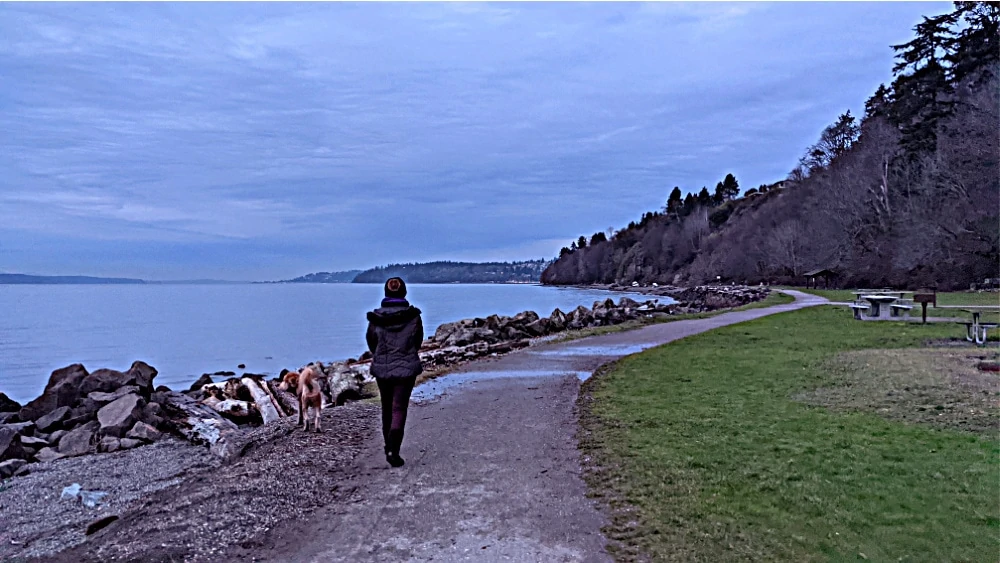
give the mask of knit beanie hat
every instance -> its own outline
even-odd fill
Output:
[[[387,280],[384,287],[385,297],[390,298],[405,298],[407,292],[405,283],[400,277],[394,277]]]

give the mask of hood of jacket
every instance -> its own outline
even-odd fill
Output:
[[[390,306],[384,306],[367,313],[367,318],[373,325],[384,328],[391,331],[398,331],[402,329],[411,321],[420,315],[421,311],[410,304],[401,304]]]

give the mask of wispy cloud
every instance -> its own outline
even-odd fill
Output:
[[[639,4],[348,4],[245,4],[0,4],[0,189],[0,270],[104,274],[196,278],[233,267],[226,277],[273,278],[293,270],[365,267],[391,261],[552,254],[574,237],[624,223],[661,204],[672,185],[695,191],[732,171],[746,187],[781,178],[822,128],[846,108],[859,109],[880,81],[890,79],[891,44],[906,40],[920,15],[945,11],[948,4],[647,3]]]

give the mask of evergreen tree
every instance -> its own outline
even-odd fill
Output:
[[[603,232],[596,232],[592,237],[590,241],[590,245],[592,246],[598,243],[607,241],[607,235]]]
[[[712,205],[715,206],[721,205],[726,199],[725,192],[725,188],[722,182],[718,182],[715,188],[714,194],[712,196]]]
[[[577,247],[581,249],[586,247],[587,246],[587,242],[586,237],[581,235],[576,243]]]
[[[699,193],[698,192],[697,200],[700,205],[707,207],[712,205],[712,196],[708,190],[707,187],[703,187]]]
[[[675,186],[669,196],[666,207],[667,212],[677,214],[682,204],[682,194],[680,188]]]
[[[865,108],[866,109],[864,118],[866,119],[878,116],[885,116],[892,102],[891,98],[892,94],[891,90],[883,83],[878,88],[872,96],[866,101]]]
[[[721,184],[722,188],[722,194],[725,200],[732,200],[738,197],[740,188],[739,189],[739,184],[734,175],[730,173],[726,175],[726,176]]]
[[[685,215],[691,212],[697,202],[695,195],[689,192],[685,197],[683,204],[682,210]]]
[[[950,53],[945,57],[951,65],[952,81],[959,82],[973,76],[982,69],[995,70],[1000,60],[1000,4],[993,2],[956,2],[957,9],[955,13],[956,25],[959,15],[964,22],[956,36],[949,42]]]
[[[811,172],[829,166],[832,161],[846,152],[857,139],[860,133],[860,128],[849,110],[839,116],[837,122],[824,129],[819,141],[808,149],[806,154],[800,162]],[[738,183],[736,189],[738,194]]]

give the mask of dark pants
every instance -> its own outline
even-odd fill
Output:
[[[380,394],[382,410],[382,427],[386,451],[398,454],[402,443],[409,399],[416,380],[416,376],[405,378],[376,378]]]

